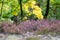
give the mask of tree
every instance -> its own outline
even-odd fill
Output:
[[[22,4],[22,0],[18,0],[19,6],[20,4],[21,16],[21,20],[23,16]]]
[[[0,17],[2,15],[2,11],[4,3],[4,0],[2,0],[1,12]]]
[[[44,16],[45,20],[46,19],[49,13],[49,7],[50,3],[49,5],[50,1],[51,0],[47,0],[46,11],[45,15]]]

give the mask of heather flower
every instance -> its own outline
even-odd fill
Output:
[[[26,21],[20,22],[20,24],[16,26],[15,24],[7,22],[2,23],[2,27],[3,27],[5,33],[25,33],[29,31],[30,32],[34,32],[32,31],[36,32],[35,31],[38,33],[46,33],[53,32],[60,33],[60,21],[58,20],[28,20]]]

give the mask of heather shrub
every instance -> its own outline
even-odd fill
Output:
[[[2,23],[2,27],[5,33],[16,33],[20,34],[21,33],[25,33],[29,31],[30,32],[34,32],[38,34],[46,34],[50,32],[53,33],[53,32],[56,33],[60,33],[60,21],[58,20],[28,20],[24,21],[19,23],[21,24],[16,25],[13,23],[8,22],[4,22]]]

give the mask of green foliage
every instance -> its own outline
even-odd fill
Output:
[[[20,1],[18,0],[11,0],[13,1],[10,0],[6,1],[8,0],[4,0],[3,4],[4,2],[3,6],[2,13],[1,12],[2,4],[2,0],[0,2],[0,15],[1,13],[2,14],[1,18],[2,17],[0,20],[8,18],[6,19],[10,19],[10,17],[15,16],[11,14],[15,11],[15,13],[16,11],[19,16],[21,19],[21,17],[20,13],[21,15],[20,10],[20,6],[18,2]],[[50,0],[50,7],[49,14],[47,18],[48,19],[60,19],[60,0]],[[44,16],[46,9],[46,1],[48,0],[33,0],[39,2],[40,6],[41,9],[42,7],[42,13]],[[23,17],[24,15],[23,20],[31,18],[33,17],[35,20],[36,16],[34,16],[35,14],[33,15],[31,10],[28,14],[24,8],[23,11]],[[23,6],[30,0],[22,0],[22,4]],[[30,12],[33,16],[32,17],[30,16]],[[35,13],[37,14],[39,13]],[[28,3],[28,5],[29,5],[29,4]],[[26,8],[26,7],[25,6],[25,8]],[[28,10],[29,10],[29,9],[28,8]]]
[[[60,10],[59,12],[60,8],[60,0],[50,0],[50,7],[49,14],[47,18],[47,19],[51,19],[55,20],[56,19],[60,20]],[[43,0],[42,1],[40,0],[41,1],[40,5],[41,3],[41,7],[43,11],[43,16],[45,14],[46,8],[46,0],[45,1]]]

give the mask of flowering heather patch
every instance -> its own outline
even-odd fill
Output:
[[[20,22],[20,24],[19,25],[15,25],[14,23],[5,22],[1,23],[2,25],[2,27],[5,33],[26,33],[27,31],[32,32],[43,33],[47,33],[51,32],[60,33],[60,21],[58,20],[35,20],[37,21],[33,20],[28,20],[26,21]],[[0,24],[0,26],[1,26],[1,25]]]

